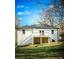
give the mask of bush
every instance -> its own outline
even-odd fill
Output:
[[[64,33],[61,33],[59,36],[62,38],[57,41],[64,41]]]

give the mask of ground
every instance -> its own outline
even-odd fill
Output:
[[[53,43],[48,43],[44,44],[46,43],[42,44],[37,44],[24,46],[17,46],[16,48],[16,52],[15,50],[16,54],[16,59],[63,59],[64,53],[64,43],[62,42],[51,42]]]

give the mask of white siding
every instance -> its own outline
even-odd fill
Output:
[[[50,29],[33,29],[33,35],[36,36],[40,36],[41,35],[40,32],[41,31],[43,30],[44,32],[44,36],[50,36],[50,32],[51,34]]]
[[[51,32],[51,39],[56,40],[54,41],[58,41],[57,35],[58,37],[57,33],[57,29],[54,29],[54,33],[52,34]]]
[[[18,42],[17,40],[18,45],[21,45],[21,41],[22,43],[25,39],[29,41],[26,42],[26,41],[22,44],[27,44],[32,43],[32,37],[34,36],[35,37],[40,36],[38,37],[42,36],[40,34],[40,30],[42,31],[43,30],[44,32],[44,36],[49,37],[49,40],[53,41],[52,40],[53,38],[56,42],[57,40],[57,29],[53,29],[52,30],[54,30],[54,33],[52,35],[51,30],[51,29],[37,29],[33,29],[33,32],[32,29],[25,29],[25,34],[22,33],[22,30],[18,30],[17,33],[17,38]],[[26,38],[30,37],[29,36],[31,37],[30,40]]]
[[[22,33],[22,30],[18,30],[17,33],[17,37],[18,41],[17,42],[19,46],[22,41],[23,41],[32,34],[32,30],[30,29],[31,30],[26,29],[25,32],[25,34]]]

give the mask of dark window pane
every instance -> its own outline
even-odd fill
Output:
[[[42,31],[42,35],[44,35],[44,31]]]
[[[51,30],[52,35],[54,32],[54,30]]]
[[[25,34],[25,30],[22,30],[22,33]]]

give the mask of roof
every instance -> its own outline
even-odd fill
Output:
[[[52,29],[52,27],[50,25],[42,24],[40,25],[32,25],[30,26],[26,25],[19,28],[20,29],[34,29],[32,28],[39,29]],[[57,27],[53,27],[54,30],[55,29],[59,29]]]

